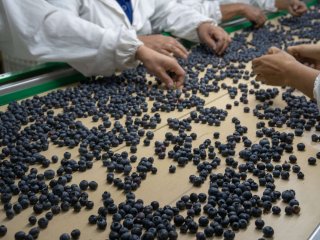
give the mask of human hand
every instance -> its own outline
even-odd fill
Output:
[[[198,28],[198,34],[200,41],[204,43],[210,47],[214,51],[219,55],[220,55],[225,51],[229,44],[230,44],[231,40],[230,36],[221,28],[217,26],[215,26],[211,23],[205,22],[207,23],[202,23]]]
[[[288,11],[294,16],[300,16],[304,14],[307,10],[307,7],[305,3],[299,0],[289,0],[289,2]]]
[[[173,58],[157,52],[143,45],[138,48],[136,55],[136,59],[140,60],[144,65],[149,73],[153,74],[161,80],[170,89],[174,87],[181,88],[183,85],[185,77],[185,72],[175,59]],[[171,77],[168,73],[173,73]]]
[[[320,45],[316,44],[304,44],[300,45],[294,46],[287,48],[288,53],[295,57],[297,60],[307,66],[320,70]]]
[[[255,23],[255,27],[259,27],[263,26],[267,19],[266,16],[262,10],[258,8],[248,4],[244,4],[243,9],[243,15],[250,21]]]
[[[294,74],[295,66],[300,64],[294,57],[287,53],[275,47],[271,47],[268,52],[268,54],[261,57],[257,58],[252,61],[252,69],[256,76],[256,80],[268,85],[279,86],[285,86],[290,85],[290,80],[294,78]]]
[[[164,36],[160,34],[157,34],[153,35],[142,35],[138,36],[139,40],[143,42],[145,46],[165,55],[170,56],[171,56],[172,53],[175,57],[180,57],[186,59],[188,56],[188,52],[182,44],[178,42],[175,38],[167,36]]]

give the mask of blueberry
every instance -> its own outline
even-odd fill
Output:
[[[48,220],[45,218],[41,218],[38,220],[38,224],[39,228],[43,229],[47,228],[48,224]]]
[[[205,228],[204,231],[205,236],[209,238],[213,236],[214,232],[214,228],[213,228],[210,226],[209,226]]]
[[[299,167],[301,166],[295,165],[292,167],[292,171],[295,173],[299,173],[301,168]]]
[[[158,231],[157,235],[157,239],[162,240],[168,239],[169,235],[168,231],[166,229],[162,229]]]
[[[79,229],[76,229],[72,230],[71,234],[71,238],[74,239],[79,239],[79,238],[81,234],[81,233]]]
[[[50,180],[54,178],[55,176],[55,171],[53,170],[46,170],[44,173],[44,175],[45,179]]]
[[[286,206],[285,209],[285,213],[288,215],[292,215],[293,213],[293,208],[290,206]]]
[[[272,238],[274,234],[274,232],[273,228],[269,226],[265,226],[262,230],[264,235],[264,237],[268,238]]]
[[[206,235],[202,232],[197,232],[196,235],[196,239],[199,240],[206,240]]]
[[[98,183],[94,181],[90,181],[89,184],[89,186],[90,190],[94,190],[93,191],[97,189],[98,187]]]
[[[50,221],[50,219],[51,221],[53,217],[53,213],[51,212],[47,212],[45,215],[46,219]]]
[[[70,159],[71,157],[71,153],[69,152],[65,152],[64,155],[65,160],[66,159]]]
[[[35,225],[37,221],[37,218],[35,216],[31,216],[28,218],[28,222],[29,220],[30,225]]]
[[[154,133],[150,131],[147,131],[146,136],[148,140],[152,140],[154,136]]]
[[[226,230],[223,234],[224,239],[227,240],[233,240],[235,237],[235,233],[231,230]]]
[[[304,179],[304,173],[300,171],[300,173],[299,171],[297,175],[298,179]]]
[[[71,240],[71,238],[69,234],[68,233],[65,233],[61,234],[59,239],[62,240]]]
[[[30,235],[35,239],[37,239],[40,232],[40,229],[37,227],[32,228],[30,229],[29,234]]]
[[[21,231],[17,231],[19,232],[16,232],[14,236],[15,238],[15,240],[25,240],[26,235],[25,232]]]
[[[170,173],[175,173],[176,169],[177,168],[173,165],[170,165],[169,170]]]
[[[0,225],[0,237],[2,237],[6,235],[7,231],[7,227],[3,225]]]
[[[303,143],[298,143],[297,146],[298,151],[304,151],[305,149],[305,144]]]
[[[209,219],[207,217],[203,216],[201,216],[198,221],[199,222],[199,226],[204,227],[206,227],[209,223]]]
[[[79,184],[80,189],[84,191],[88,189],[87,188],[89,187],[89,185],[88,181],[84,180],[82,180]]]
[[[282,171],[281,174],[281,179],[286,180],[288,180],[290,175],[291,174],[287,171]]]
[[[255,220],[255,225],[257,229],[262,229],[264,227],[265,223],[262,219],[259,218]]]
[[[98,229],[103,230],[107,227],[107,223],[105,219],[101,218],[97,219],[97,222],[96,222]]]
[[[289,203],[290,201],[291,200],[295,198],[295,191],[293,190],[286,190],[282,192],[281,196],[284,202]]]
[[[52,164],[53,163],[57,163],[59,160],[58,156],[54,155],[51,157]]]
[[[309,157],[308,160],[308,164],[311,165],[316,165],[316,158],[312,157]]]
[[[301,209],[300,210],[300,206],[298,205],[294,205],[292,208],[294,214],[299,214]]]
[[[281,212],[281,208],[277,206],[273,206],[272,209],[272,213],[276,215],[279,215]]]

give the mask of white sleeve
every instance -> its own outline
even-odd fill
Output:
[[[275,5],[275,0],[250,0],[251,4],[258,7],[263,10],[268,11],[274,12],[278,10],[277,9]]]
[[[222,18],[222,14],[220,8],[220,2],[217,0],[178,0],[177,2],[192,8],[196,10],[202,14],[213,19],[214,20],[218,23],[220,23]]]
[[[135,30],[119,29],[105,29],[82,19],[62,9],[56,7],[43,0],[3,0],[1,3],[8,21],[11,32],[18,41],[25,45],[30,54],[35,57],[37,61],[59,61],[68,63],[86,76],[95,75],[110,75],[118,70],[136,66],[135,53],[138,47],[143,44],[137,38]],[[69,2],[70,0],[63,2]]]
[[[171,33],[172,35],[189,40],[195,42],[199,42],[199,38],[198,36],[197,29],[200,24],[204,22],[211,22],[216,24],[215,21],[199,13],[195,10],[189,7],[183,5],[171,0],[155,0],[155,13],[151,17],[151,21],[153,29],[156,32],[166,31]]]
[[[240,3],[249,4],[257,7],[263,10],[268,11],[274,12],[278,10],[277,9],[275,5],[275,0],[219,0],[221,5],[226,4],[236,3]]]
[[[315,98],[317,102],[318,108],[320,111],[320,73],[315,80],[314,84],[313,95],[314,93],[314,98]]]

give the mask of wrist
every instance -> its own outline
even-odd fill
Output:
[[[250,5],[242,3],[237,3],[238,14],[236,15],[246,16],[248,11],[248,9],[250,6]]]
[[[218,25],[212,21],[207,21],[199,23],[199,24],[197,28],[197,32],[199,37],[201,30],[202,32],[202,28],[206,26],[214,26],[214,27]]]
[[[301,67],[302,64],[297,61],[291,61],[286,64],[284,69],[284,73],[287,77],[285,79],[285,85],[295,88],[296,88],[296,81],[298,77],[301,73],[302,68]]]
[[[143,61],[141,62],[145,61],[145,59],[147,55],[148,49],[145,45],[142,45],[138,47],[136,52],[135,55],[135,59],[138,60]]]
[[[288,75],[287,85],[297,89],[301,89],[301,85],[307,85],[307,82],[314,82],[320,72],[317,70],[304,65],[304,64],[297,62],[295,62],[293,63],[288,64],[288,68],[286,68],[290,70],[286,71]]]

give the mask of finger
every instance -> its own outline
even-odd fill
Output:
[[[256,58],[252,60],[252,68],[254,69],[261,64],[261,57],[257,58]]]
[[[180,43],[177,41],[176,42],[176,47],[180,49],[186,57],[190,54],[189,53],[187,49]]]
[[[159,52],[167,56],[172,57],[173,57],[171,52],[164,49],[160,49]]]
[[[294,16],[298,16],[298,15],[292,7],[290,6],[288,9],[289,13]]]
[[[216,52],[219,56],[220,55],[223,53],[224,42],[226,42],[222,39],[221,39],[217,41],[216,42],[217,48]]]
[[[162,82],[164,82],[166,86],[168,89],[172,89],[174,87],[174,83],[173,80],[163,68],[162,68],[156,73],[155,74],[156,76],[160,78]]]
[[[260,82],[265,83],[265,79],[262,74],[257,74],[256,76],[256,80]]]
[[[229,45],[229,43],[227,39],[224,39],[223,43],[224,43],[222,48],[219,54],[221,55],[221,54],[225,52],[225,51]]]
[[[175,57],[180,57],[184,59],[188,58],[187,57],[187,53],[186,55],[181,49],[176,46],[172,48],[172,53],[173,53]]]
[[[185,72],[184,74],[176,75],[174,76],[174,80],[177,88],[180,89],[183,87],[185,78]]]
[[[181,88],[183,85],[186,73],[185,72],[183,68],[182,68],[176,61],[172,66],[170,70],[171,71],[175,73],[174,78],[175,84],[177,88]]]
[[[300,15],[301,15],[307,11],[307,7],[304,5],[300,5],[296,10],[296,12]]]
[[[264,24],[266,20],[265,21],[265,17],[264,19],[261,15],[257,20],[256,23],[256,27],[262,27]]]
[[[215,40],[214,42],[214,38],[213,40],[209,34],[204,38],[204,41],[208,47],[210,47],[215,53],[217,50],[217,46]]]
[[[281,52],[281,49],[280,49],[276,47],[270,47],[268,50],[268,54],[273,54]]]

